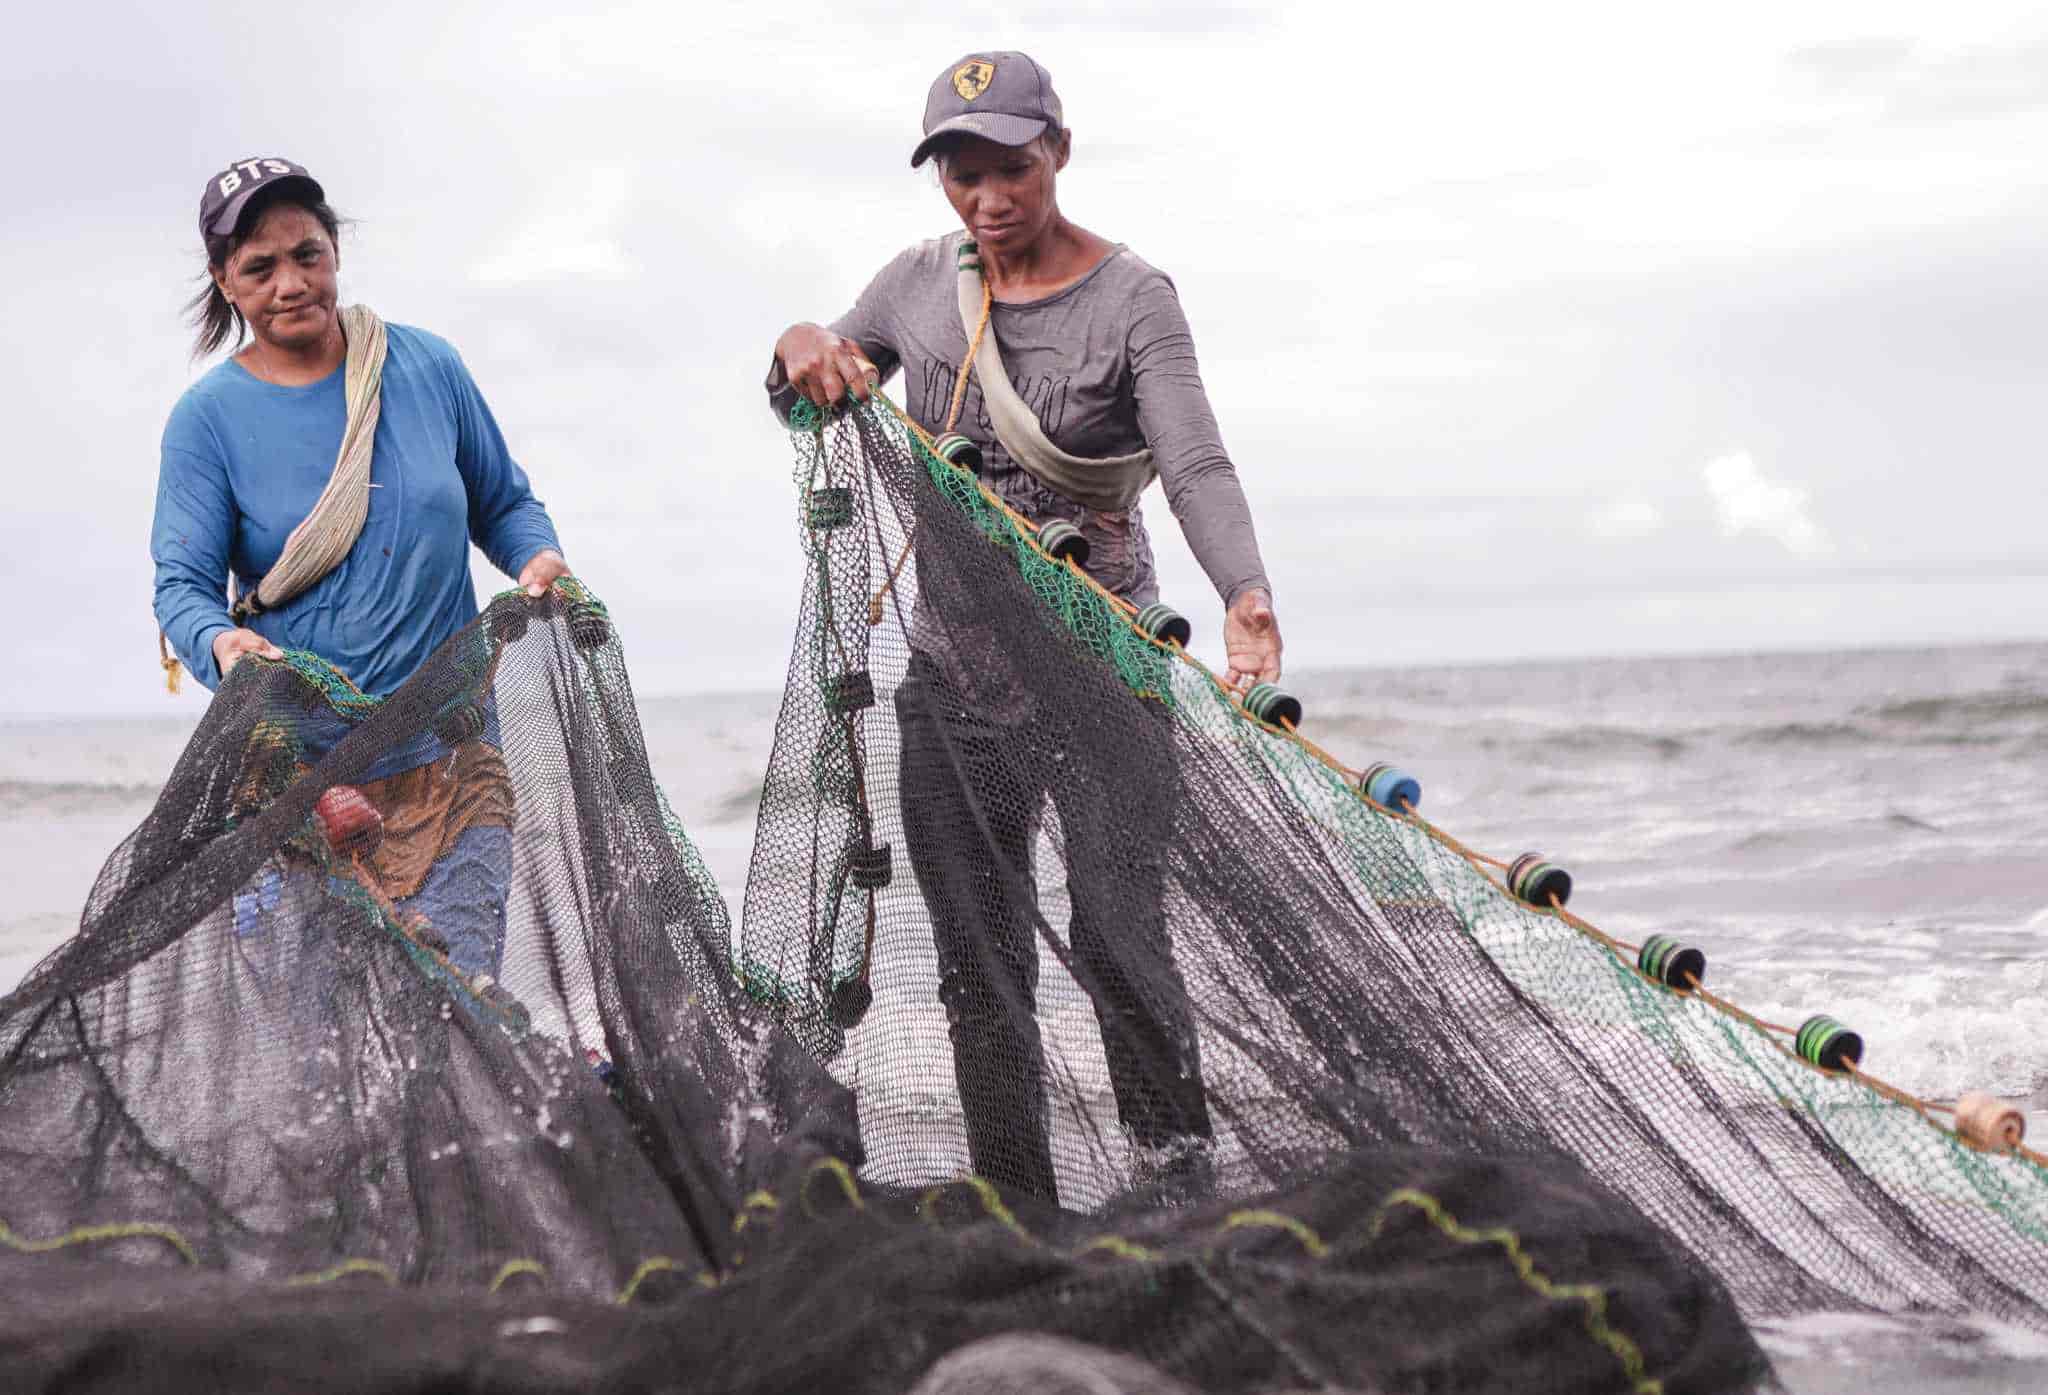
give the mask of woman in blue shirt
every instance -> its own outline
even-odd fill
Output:
[[[165,430],[152,542],[157,620],[186,667],[209,689],[244,655],[280,658],[280,645],[316,653],[372,697],[390,695],[438,646],[478,614],[467,561],[470,541],[535,597],[567,572],[557,535],[456,351],[426,331],[389,324],[370,464],[367,517],[345,556],[306,590],[236,623],[227,590],[251,598],[334,474],[348,417],[343,368],[349,348],[337,299],[338,222],[319,184],[301,167],[280,159],[240,161],[209,180],[199,210],[210,282],[195,304],[202,356],[232,341],[237,351],[194,384],[175,405]],[[503,901],[510,874],[511,791],[496,744],[483,739],[418,753],[407,771],[383,771],[361,790],[386,821],[387,837],[367,867],[402,912],[424,914],[465,972],[495,974],[502,949]]]

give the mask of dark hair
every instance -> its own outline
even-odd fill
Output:
[[[207,270],[202,273],[203,286],[185,308],[197,331],[194,359],[203,359],[232,340],[231,348],[238,348],[247,332],[247,323],[240,310],[229,302],[213,278],[212,272],[224,268],[229,258],[245,242],[265,212],[283,203],[302,208],[319,222],[337,248],[342,220],[326,202],[312,198],[309,191],[286,183],[254,195],[241,211],[232,234],[206,237]]]
[[[953,132],[939,138],[931,147],[933,174],[942,179],[946,163],[964,147],[974,141],[984,139],[965,132]],[[1056,164],[1060,145],[1070,137],[1070,129],[1049,123],[1046,130],[1025,145],[1039,147]]]

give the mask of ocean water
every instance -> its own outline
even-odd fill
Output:
[[[1935,1099],[1984,1088],[2023,1103],[2034,1141],[2048,1135],[2048,643],[1959,648],[1560,662],[1304,674],[1289,679],[1306,704],[1305,732],[1355,765],[1390,758],[1422,779],[1425,814],[1472,846],[1502,857],[1538,849],[1575,874],[1574,910],[1629,940],[1662,930],[1705,949],[1714,988],[1766,1019],[1791,1022],[1824,1010],[1863,1033],[1869,1071]],[[9,985],[68,934],[103,859],[147,810],[190,730],[184,719],[0,723],[0,985]],[[1817,1316],[1762,1333],[1793,1392],[2048,1392],[2048,1337],[1993,1325]],[[778,698],[776,694],[642,700],[642,715],[655,771],[737,911]]]

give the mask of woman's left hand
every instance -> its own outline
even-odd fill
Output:
[[[560,578],[572,574],[562,554],[552,549],[544,549],[528,561],[518,576],[517,583],[530,597],[539,598]]]
[[[1226,681],[1233,687],[1246,683],[1277,682],[1281,674],[1282,641],[1269,593],[1264,588],[1254,587],[1241,593],[1226,611],[1224,633],[1229,668]]]

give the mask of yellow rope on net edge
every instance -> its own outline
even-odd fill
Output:
[[[538,1262],[530,1259],[514,1259],[503,1264],[492,1279],[487,1291],[495,1295],[509,1280],[521,1275],[531,1275],[540,1279],[544,1285],[549,1281],[546,1268]]]
[[[625,1306],[630,1304],[644,1282],[654,1274],[668,1272],[687,1272],[688,1266],[665,1256],[655,1256],[644,1261],[639,1265],[614,1300],[616,1306]]]
[[[1608,1319],[1606,1291],[1594,1285],[1557,1283],[1537,1269],[1515,1232],[1504,1227],[1478,1229],[1465,1226],[1434,1197],[1415,1188],[1399,1188],[1388,1195],[1374,1215],[1368,1237],[1377,1239],[1391,1210],[1405,1206],[1421,1211],[1439,1232],[1461,1245],[1496,1245],[1504,1251],[1514,1272],[1528,1288],[1551,1301],[1576,1301],[1585,1305],[1585,1327],[1594,1340],[1612,1353],[1620,1363],[1636,1395],[1663,1395],[1662,1381],[1648,1376],[1642,1350],[1632,1339],[1614,1327]]]
[[[382,1262],[354,1257],[318,1272],[292,1276],[282,1281],[286,1287],[303,1287],[321,1285],[357,1274],[374,1275],[394,1287],[399,1285],[400,1279],[395,1270]]]
[[[1260,1208],[1253,1208],[1230,1213],[1222,1228],[1224,1232],[1249,1228],[1268,1228],[1280,1230],[1294,1238],[1311,1257],[1321,1260],[1329,1255],[1329,1247],[1313,1229],[1300,1219],[1275,1210]]]
[[[33,1240],[21,1236],[4,1222],[0,1220],[0,1244],[25,1254],[51,1253],[75,1245],[131,1239],[155,1239],[175,1250],[187,1265],[197,1267],[200,1262],[195,1250],[180,1232],[170,1226],[152,1223],[120,1223],[79,1227],[60,1236],[43,1240]]]

